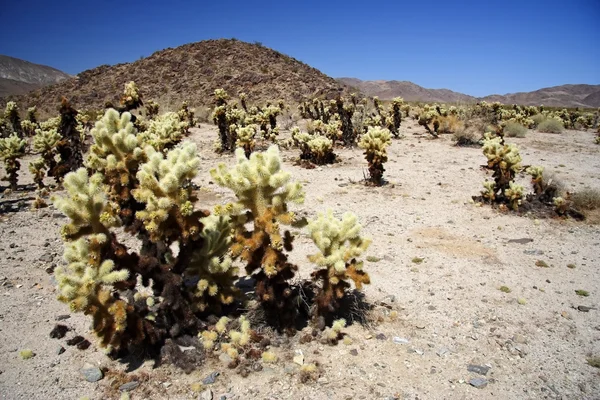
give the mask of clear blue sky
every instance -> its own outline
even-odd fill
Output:
[[[408,80],[428,88],[446,88],[476,96],[530,90],[568,83],[600,84],[600,0],[496,1],[481,0],[473,1],[340,1],[336,0],[254,1],[203,0],[193,1],[72,1],[29,0],[25,2],[6,0],[0,8],[0,53],[51,66],[72,74],[101,65],[133,61],[161,49],[211,38],[235,38],[250,42],[259,41],[267,46],[296,58],[334,77],[355,77],[366,80]]]

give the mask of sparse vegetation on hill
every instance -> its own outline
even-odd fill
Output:
[[[40,113],[53,114],[58,100],[64,95],[77,109],[101,109],[107,102],[118,103],[115,93],[120,93],[126,83],[133,81],[142,88],[146,100],[153,100],[160,104],[164,111],[174,111],[186,99],[191,107],[212,105],[212,95],[215,89],[222,88],[232,96],[237,97],[244,92],[255,102],[263,103],[275,99],[282,99],[287,103],[298,102],[305,98],[320,95],[334,96],[342,85],[315,69],[293,58],[266,47],[231,39],[220,39],[198,42],[159,51],[148,57],[133,62],[111,66],[106,65],[82,72],[75,78],[37,90],[17,100],[24,106],[37,105]]]

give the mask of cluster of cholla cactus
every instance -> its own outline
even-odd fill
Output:
[[[214,100],[215,107],[213,111],[213,122],[217,125],[219,132],[219,138],[215,143],[215,149],[219,152],[233,152],[237,147],[242,147],[247,151],[251,151],[254,147],[254,142],[255,134],[260,133],[263,139],[273,142],[276,142],[279,132],[279,128],[277,125],[277,118],[286,107],[281,100],[276,106],[268,102],[265,107],[252,106],[248,108],[247,97],[245,93],[240,94],[240,108],[237,103],[228,103],[229,96],[225,90],[221,89],[216,89],[214,93]],[[243,137],[238,141],[238,132],[241,130]],[[244,129],[251,126],[255,133],[251,135],[251,128]]]
[[[187,123],[188,128],[192,128],[196,126],[197,122],[195,118],[194,117],[195,113],[193,109],[190,109],[188,104],[185,100],[180,109],[177,113],[179,117],[179,118],[182,122]]]
[[[144,142],[150,145],[159,151],[163,151],[168,150],[180,142],[183,138],[189,134],[190,123],[188,115],[180,113],[170,112],[155,117],[149,121],[145,122],[144,131],[140,133],[140,139]]]
[[[302,202],[305,196],[301,185],[282,169],[277,146],[271,146],[265,153],[253,153],[248,159],[241,148],[236,151],[237,164],[229,170],[224,164],[210,171],[215,182],[232,190],[238,198],[235,203],[216,207],[214,214],[198,209],[193,181],[201,164],[194,144],[182,143],[166,151],[158,150],[137,132],[129,113],[109,109],[91,132],[94,141],[84,167],[64,178],[65,196],[53,198],[55,206],[67,215],[69,223],[62,228],[67,265],[57,268],[56,275],[61,301],[68,303],[74,312],[82,312],[93,317],[92,326],[102,345],[115,354],[125,352],[133,346],[143,346],[148,350],[160,348],[166,339],[199,332],[205,349],[213,349],[217,342],[233,361],[251,354],[259,358],[263,349],[251,350],[252,332],[247,321],[242,318],[234,327],[227,318],[212,328],[206,317],[213,313],[227,315],[227,310],[240,300],[240,293],[234,283],[238,278],[237,259],[245,263],[245,272],[255,280],[255,293],[270,322],[280,330],[292,330],[299,310],[299,290],[291,282],[298,267],[287,260],[294,239],[289,230],[282,229],[295,221],[294,213],[288,209],[288,204]],[[333,314],[351,286],[346,281],[353,280],[357,288],[370,281],[357,258],[368,245],[368,241],[360,238],[356,219],[348,214],[339,222],[329,214],[312,221],[310,230],[320,251],[311,258],[319,268],[313,277],[318,286],[316,316]],[[114,232],[119,227],[141,239],[139,252],[129,250]]]
[[[300,159],[312,163],[319,165],[333,163],[336,158],[333,147],[334,142],[331,138],[316,131],[312,134],[306,132],[302,132],[299,127],[294,127],[291,132],[293,144],[301,150]],[[324,132],[331,132],[331,129],[325,129]]]
[[[377,128],[369,127],[368,131],[361,138],[358,144],[364,151],[365,156],[368,163],[369,176],[369,180],[371,184],[379,186],[383,184],[383,174],[385,170],[383,165],[387,160],[387,148],[391,143],[391,135],[388,129],[382,128]]]
[[[10,185],[10,190],[17,190],[18,184],[18,173],[20,166],[19,158],[24,157],[26,146],[26,141],[14,134],[6,138],[0,138],[0,158],[4,163],[8,181]]]

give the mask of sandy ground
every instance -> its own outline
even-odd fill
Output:
[[[366,187],[360,183],[367,166],[359,149],[337,149],[341,163],[310,170],[294,165],[298,150],[283,150],[285,168],[306,185],[306,203],[292,208],[308,218],[331,207],[338,215],[349,210],[358,215],[365,235],[374,240],[367,254],[381,260],[365,264],[373,282],[365,291],[370,302],[384,301],[399,313],[396,320],[389,319],[387,307],[374,310],[384,321],[369,329],[354,325],[345,329],[354,343],[332,347],[314,342],[299,345],[297,336],[286,346],[274,348],[281,361],[243,378],[213,359],[189,375],[172,366],[155,367],[148,361],[128,374],[121,373],[128,365],[108,359],[95,345],[87,317],[75,314],[62,322],[72,329],[63,340],[48,337],[58,317],[68,313],[68,306],[57,301],[52,276],[45,271],[52,263],[61,263],[62,247],[58,229],[66,221],[54,208],[30,211],[32,192],[24,190],[0,198],[0,204],[11,210],[0,214],[0,378],[0,399],[107,399],[118,398],[118,385],[136,379],[141,385],[129,393],[132,399],[186,399],[201,398],[190,387],[215,370],[222,374],[208,387],[215,399],[536,399],[544,398],[585,399],[600,398],[600,370],[586,364],[586,357],[600,354],[600,309],[581,313],[576,306],[600,307],[600,226],[557,219],[543,220],[503,213],[470,203],[471,196],[479,194],[486,172],[479,167],[486,161],[479,148],[454,148],[448,134],[436,141],[414,133],[422,130],[410,120],[401,127],[405,137],[392,143],[385,176],[391,183],[381,188]],[[600,146],[594,145],[592,132],[567,131],[560,136],[529,131],[526,138],[509,140],[519,145],[525,164],[543,165],[574,191],[587,187],[600,189]],[[197,142],[204,164],[196,183],[211,191],[201,208],[231,199],[231,192],[211,184],[208,170],[219,161],[232,165],[234,157],[214,155],[211,144],[217,136],[213,127],[195,129],[190,139]],[[291,361],[295,350],[303,350],[306,362],[320,362],[320,380],[300,384],[296,365]],[[312,269],[305,256],[316,250],[304,232],[296,239],[293,259],[306,277]],[[85,365],[106,368],[109,373],[97,383],[86,382],[80,371]],[[93,342],[87,351],[66,345],[65,341],[79,333]],[[466,369],[470,363],[490,367],[486,377]],[[18,351],[27,348],[36,353],[32,359],[22,360]],[[480,388],[468,384],[472,378],[485,378],[487,384]],[[21,183],[32,183],[25,165],[21,174]],[[590,297],[579,297],[574,291],[586,289]],[[549,269],[535,266],[538,259],[547,262]],[[524,238],[533,239],[525,244],[509,240]],[[510,294],[498,290],[503,285],[511,289]],[[60,345],[67,351],[58,354]]]

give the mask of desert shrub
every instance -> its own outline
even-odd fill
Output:
[[[539,132],[550,133],[562,133],[564,129],[564,125],[559,120],[552,118],[548,118],[538,124],[538,128],[537,128]]]
[[[586,189],[574,193],[571,195],[571,199],[575,208],[579,210],[586,211],[590,211],[600,209],[600,191],[593,189]]]
[[[452,139],[457,146],[473,146],[478,145],[482,135],[476,133],[475,129],[471,127],[461,127],[463,128],[458,130],[454,132]]]
[[[535,127],[540,126],[538,125],[546,119],[546,117],[542,114],[536,114],[530,117],[534,123],[534,125]]]
[[[520,124],[516,122],[507,122],[505,126],[504,127],[504,134],[508,137],[516,137],[521,138],[525,137],[527,132],[527,128]]]
[[[438,133],[455,133],[463,128],[464,124],[460,121],[458,117],[454,115],[445,116],[439,117],[439,124]]]

